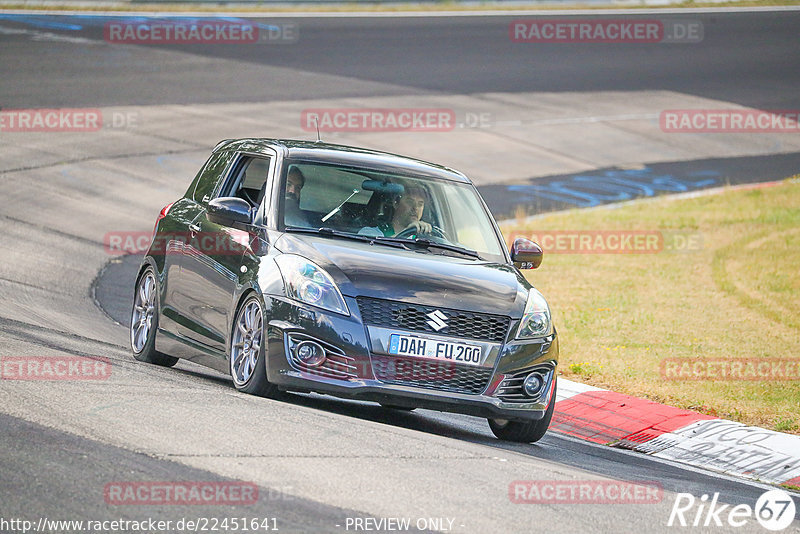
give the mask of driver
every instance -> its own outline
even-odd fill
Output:
[[[413,230],[417,233],[426,234],[432,230],[432,225],[421,220],[424,210],[427,196],[425,190],[418,186],[406,186],[403,194],[394,199],[394,213],[391,221],[380,224],[376,227],[365,227],[358,234],[391,237],[408,230]]]

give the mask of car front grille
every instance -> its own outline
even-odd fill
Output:
[[[396,328],[409,331],[433,333],[439,335],[480,340],[499,343],[504,341],[509,328],[510,319],[505,316],[478,313],[428,306],[364,297],[358,297],[357,302],[365,324],[379,326]],[[437,311],[443,313],[448,326],[437,331],[429,324],[433,319],[427,315]]]
[[[485,390],[492,375],[492,369],[474,366],[443,363],[428,360],[377,355],[373,354],[371,360],[376,379],[389,384],[405,385],[466,394],[480,394]]]

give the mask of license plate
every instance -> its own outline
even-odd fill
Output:
[[[407,356],[427,358],[471,365],[481,365],[482,347],[465,343],[434,340],[426,338],[396,334],[390,334],[389,354],[401,356]]]

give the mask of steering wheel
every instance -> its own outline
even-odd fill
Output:
[[[432,226],[431,231],[426,234],[446,241],[449,241],[445,231],[441,228],[435,225],[430,225]],[[406,229],[395,235],[395,237],[400,238],[409,238],[415,235],[422,233],[416,228],[411,227]]]

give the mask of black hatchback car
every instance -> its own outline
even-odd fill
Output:
[[[520,238],[507,250],[497,225],[473,184],[463,174],[445,167],[392,154],[317,142],[264,139],[242,139],[219,142],[183,197],[163,208],[157,219],[152,243],[137,276],[130,332],[133,355],[138,360],[171,367],[181,357],[230,374],[237,390],[270,397],[284,391],[321,393],[344,398],[373,401],[391,409],[410,410],[418,407],[485,417],[497,438],[530,443],[541,438],[550,424],[556,397],[557,338],[546,299],[520,274],[520,269],[537,267],[543,258],[539,246]]]

